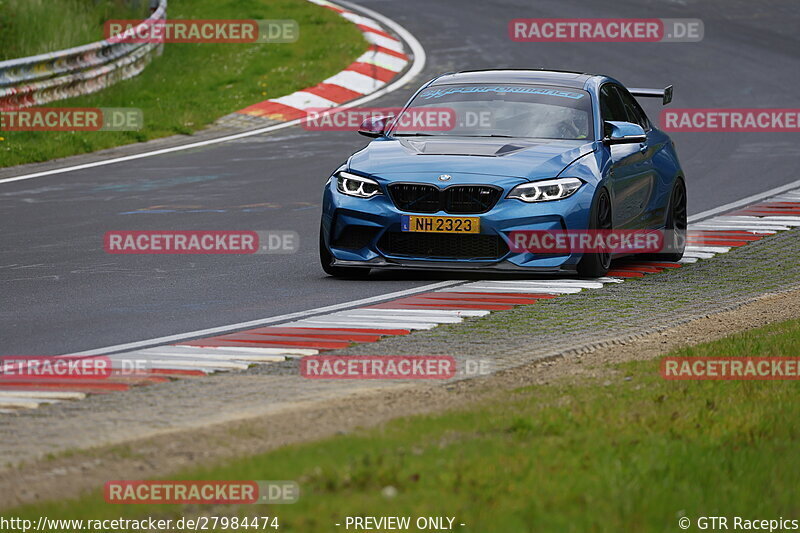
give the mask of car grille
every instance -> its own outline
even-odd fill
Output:
[[[487,212],[496,204],[502,193],[502,189],[493,186],[481,185],[466,185],[452,186],[442,190],[432,185],[400,183],[389,185],[390,195],[395,205],[403,211],[421,213],[433,213],[442,211],[453,214],[478,214]]]
[[[389,188],[392,199],[396,206],[400,209],[405,211],[425,213],[434,213],[440,210],[440,190],[435,186],[419,184],[392,184]]]
[[[453,186],[445,190],[445,206],[444,211],[454,214],[475,214],[487,212],[493,207],[500,197],[501,191],[495,187],[483,186]]]
[[[495,260],[502,257],[508,253],[508,248],[504,240],[496,235],[472,234],[446,234],[411,232],[386,232],[380,241],[378,246],[385,254],[395,256],[408,256],[422,258],[460,259],[484,259]]]

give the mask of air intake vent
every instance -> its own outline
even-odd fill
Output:
[[[475,234],[443,234],[429,233],[387,232],[381,239],[378,245],[385,254],[393,256],[407,256],[417,258],[452,259],[498,260],[507,254],[509,250],[504,240],[497,235]]]

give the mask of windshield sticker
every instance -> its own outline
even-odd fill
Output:
[[[504,93],[523,93],[562,97],[576,100],[581,99],[584,95],[580,93],[576,93],[562,90],[531,87],[497,86],[474,86],[470,87],[453,87],[445,89],[429,89],[422,92],[419,97],[426,99],[438,98],[452,94],[487,93],[485,92]]]

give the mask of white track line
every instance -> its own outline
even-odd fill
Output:
[[[151,368],[155,365],[162,366],[166,369],[172,369],[173,367],[167,365],[179,365],[183,368],[194,369],[214,369],[237,370],[245,370],[249,367],[248,363],[236,361],[216,360],[203,360],[172,357],[151,357],[144,360],[141,358],[136,358],[137,361],[141,361]],[[116,363],[120,363],[126,360],[133,360],[128,358],[120,358],[116,355],[112,362],[112,368],[117,368]],[[137,368],[129,368],[133,373]],[[126,368],[121,366],[118,368]]]
[[[372,32],[368,32],[364,34],[367,41],[369,42],[396,52],[404,53],[404,49],[402,43],[392,38],[389,38]]]
[[[545,286],[521,286],[512,281],[507,282],[478,282],[447,290],[436,292],[515,292],[545,294],[573,294],[581,292],[583,289],[579,287],[571,287],[563,286],[559,287],[553,286],[543,287]]]
[[[792,220],[772,220],[767,218],[757,217],[729,216],[727,217],[716,217],[704,222],[704,224],[722,223],[723,224],[732,224],[751,225],[756,229],[762,226],[778,225],[783,226],[791,226]]]
[[[239,360],[189,358],[174,356],[151,356],[146,358],[142,357],[126,357],[125,354],[116,354],[110,357],[112,368],[116,370],[122,370],[134,373],[143,366],[144,370],[151,369],[175,369],[179,367],[186,369],[213,369],[217,371],[221,369],[235,370],[241,367],[246,367],[250,364]]]
[[[312,93],[306,92],[301,90],[282,97],[271,99],[270,101],[278,103],[298,109],[304,110],[311,108],[329,108],[338,106],[338,103],[327,99]]]
[[[0,408],[20,408],[33,409],[38,408],[41,403],[54,403],[57,401],[42,401],[34,399],[8,397],[10,398],[0,398]]]
[[[423,324],[421,323],[408,324],[399,322],[392,324],[378,324],[368,321],[362,321],[358,322],[350,321],[338,321],[334,322],[312,319],[284,324],[288,327],[303,327],[326,328],[330,329],[353,328],[383,330],[403,329],[410,330],[420,329],[421,330],[434,328],[438,324],[432,323]]]
[[[348,320],[355,314],[367,312],[369,310],[355,309],[350,311],[333,313],[322,316],[309,319],[313,321],[320,320],[332,320],[337,321],[344,320]],[[449,317],[432,315],[424,317],[418,316],[410,316],[406,317],[405,321],[410,323],[417,322],[430,323],[442,319],[455,319],[462,321],[461,317]],[[388,316],[383,317],[376,317],[376,323],[382,323],[390,324],[395,321],[394,317]]]
[[[279,124],[231,135],[148,152],[119,157],[88,163],[1,179],[0,184],[32,179],[82,170],[193,149],[222,143],[284,129],[300,124],[304,120],[302,118]],[[365,7],[354,5],[347,2],[340,2],[350,9],[361,12],[377,20],[389,28],[403,40],[411,50],[413,57],[413,61],[410,68],[404,75],[377,91],[351,102],[338,106],[343,109],[359,106],[402,88],[421,73],[426,61],[426,54],[423,47],[416,38],[401,25],[385,16]]]
[[[5,398],[9,397],[18,398],[35,398],[46,399],[69,400],[76,400],[85,398],[87,394],[80,392],[44,391],[38,390],[19,389],[17,390],[0,390],[0,402]]]
[[[743,223],[751,224],[757,227],[759,226],[779,224],[785,226],[800,226],[800,217],[772,216],[759,217],[743,216],[730,216],[728,217],[720,217],[713,219],[716,222]]]
[[[800,179],[791,183],[761,192],[733,202],[704,211],[688,217],[688,222],[693,222],[703,220],[719,213],[725,212],[774,196],[796,188],[800,187]]]
[[[85,356],[104,355],[109,353],[125,351],[183,341],[195,338],[206,337],[238,330],[253,328],[260,326],[320,315],[330,312],[377,303],[393,299],[463,283],[463,281],[445,281],[419,287],[342,303],[319,308],[267,318],[233,324],[145,340],[100,348],[72,354]],[[287,348],[286,353],[293,353],[291,349]]]
[[[726,253],[730,251],[730,247],[718,246],[686,246],[685,252],[701,252],[717,254],[720,253]]]
[[[402,70],[409,61],[381,52],[366,52],[355,61],[369,64],[373,64],[377,66],[394,72],[398,72]]]
[[[192,348],[185,346],[162,346],[164,347],[152,348],[138,351],[134,353],[145,355],[167,355],[206,358],[217,359],[230,359],[248,361],[262,361],[279,362],[286,360],[286,355],[278,355],[262,354],[240,350],[235,347],[228,349],[213,349],[201,347],[190,347]]]
[[[37,405],[46,404],[58,403],[62,401],[61,399],[49,397],[38,397],[30,396],[23,393],[15,395],[9,395],[0,397],[0,406],[7,407],[17,402],[24,403],[33,403]],[[25,405],[17,405],[17,407],[22,407]]]
[[[140,361],[147,366],[144,370],[164,370],[168,371],[179,370],[183,370],[202,371],[206,373],[210,373],[230,370],[230,368],[216,367],[205,367],[199,368],[186,362],[178,360],[174,361],[166,361],[155,359],[149,359],[145,361],[138,359],[136,361],[128,359],[110,359],[112,369],[121,371],[125,373],[134,374],[138,371],[137,362]]]
[[[285,357],[298,356],[315,355],[320,352],[315,349],[301,349],[295,348],[289,349],[267,348],[240,346],[202,346],[204,347],[189,345],[177,345],[174,347],[187,348],[199,348],[205,350],[225,350],[223,351],[233,350],[258,354],[280,355]]]
[[[328,315],[332,317],[339,317],[348,319],[352,318],[357,319],[368,319],[376,321],[376,323],[393,323],[399,321],[405,321],[434,322],[441,324],[450,323],[459,323],[463,322],[463,318],[455,316],[429,315],[424,316],[403,314],[395,314],[391,315],[374,313],[366,311],[355,311],[342,314]]]
[[[237,352],[236,354],[204,353],[178,353],[165,351],[143,352],[127,352],[119,355],[132,356],[128,358],[147,362],[153,359],[161,359],[165,358],[181,360],[222,361],[270,362],[276,362],[285,361],[285,356],[250,354],[243,352]],[[111,357],[118,357],[116,355]]]
[[[713,253],[698,252],[694,252],[684,251],[684,257],[686,258],[709,259],[715,256],[717,254]]]
[[[174,371],[175,372],[185,371],[202,372],[207,375],[219,372],[226,372],[230,370],[226,368],[205,368],[207,367],[200,368],[181,364],[178,362],[165,364],[158,364],[150,363],[148,370],[161,370],[166,371],[167,374]],[[137,369],[126,368],[125,370],[134,374],[136,374]],[[152,377],[161,377],[161,374],[156,374]]]
[[[331,77],[324,80],[323,83],[337,85],[358,93],[367,94],[386,84],[377,79],[352,71],[345,70],[338,73]]]
[[[376,25],[373,20],[353,13],[349,13],[345,12],[340,14],[344,18],[354,23],[373,28],[377,30],[383,31],[383,29]]]
[[[566,289],[556,290],[552,289],[544,290],[541,289],[533,290],[529,288],[522,288],[511,285],[505,286],[479,286],[464,287],[470,289],[470,292],[490,292],[498,294],[507,293],[510,298],[516,294],[522,294],[517,298],[525,298],[524,294],[531,294],[557,296],[561,294],[577,294],[583,290],[578,288],[572,289]],[[456,292],[454,291],[440,291],[443,292]]]
[[[484,280],[477,282],[484,284],[496,284],[513,283],[522,286],[543,286],[562,288],[599,288],[603,286],[603,283],[592,280],[551,279],[553,280]]]
[[[706,231],[733,230],[758,232],[765,233],[769,232],[786,231],[790,229],[788,226],[764,226],[754,230],[751,226],[744,224],[734,224],[730,223],[726,224],[722,223],[703,222],[702,224],[697,224],[689,227],[689,231],[698,230]]]
[[[441,316],[445,317],[449,316],[460,317],[482,317],[491,313],[487,310],[462,310],[440,309],[394,309],[372,308],[359,308],[358,312],[368,312],[380,315],[417,316],[423,317],[430,316]]]
[[[345,327],[362,327],[383,326],[389,329],[429,329],[436,326],[437,323],[433,318],[426,321],[413,319],[415,317],[409,317],[401,321],[389,318],[385,319],[369,319],[349,317],[340,317],[327,315],[325,316],[307,320],[303,322],[309,323],[328,324],[333,324]]]

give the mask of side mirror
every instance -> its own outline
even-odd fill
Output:
[[[603,140],[606,145],[641,143],[646,142],[647,138],[644,130],[640,125],[628,122],[612,121],[605,121],[604,123],[607,133]]]
[[[388,116],[383,116],[379,117],[371,117],[364,119],[359,128],[358,133],[367,137],[376,138],[381,136],[385,133],[388,124],[392,117]]]

